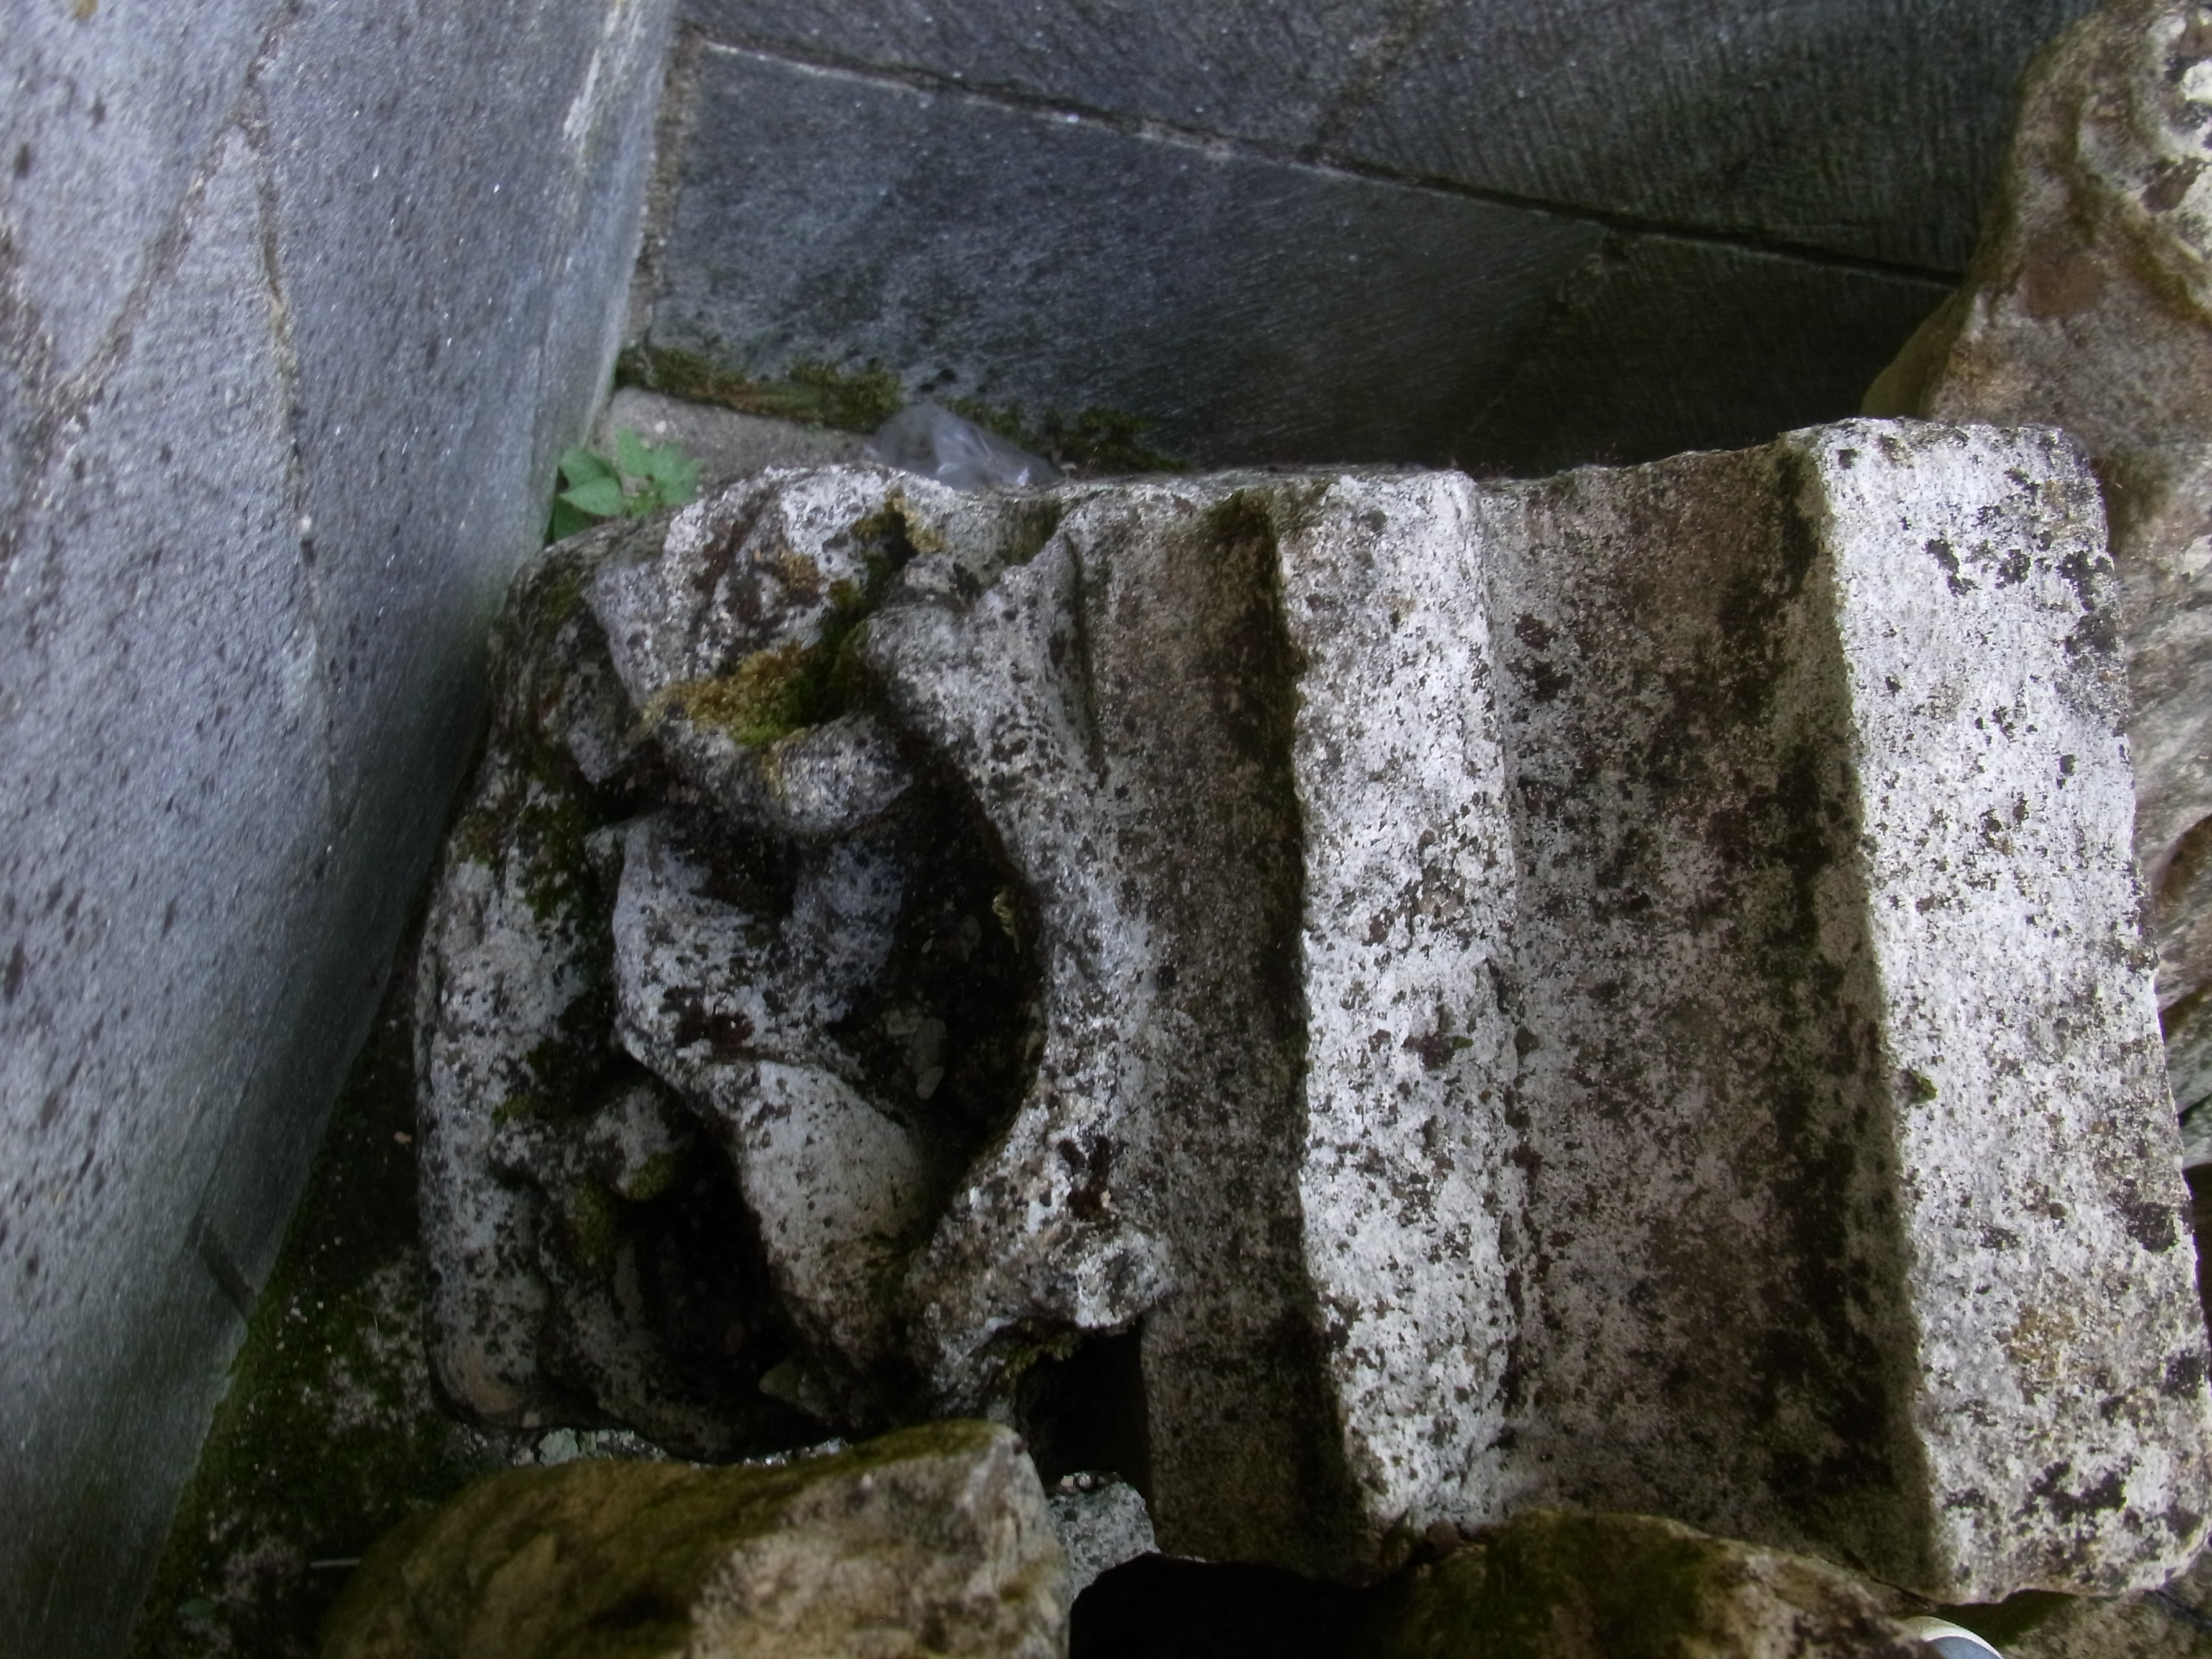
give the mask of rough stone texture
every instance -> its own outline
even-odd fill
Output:
[[[2059,1603],[2021,1634],[2002,1633],[1999,1644],[2008,1659],[2202,1659],[2212,1651],[2212,1556],[2201,1556],[2185,1574],[2154,1589],[2107,1601],[2081,1600]]]
[[[1685,449],[1731,447],[1768,441],[1774,432],[1853,412],[1861,392],[1849,380],[1875,342],[1903,337],[1938,300],[1934,284],[1899,279],[1872,280],[1863,271],[1756,248],[1613,232],[1569,276],[1490,388],[1478,416],[1447,453],[1477,474],[1535,477],[1584,462],[1615,463],[1657,459]]]
[[[696,110],[679,172],[646,343],[771,380],[816,360],[854,371],[880,363],[915,396],[957,395],[1025,409],[1030,419],[1104,409],[1143,417],[1146,442],[1194,460],[1437,458],[1480,407],[1489,371],[1540,317],[1547,295],[1600,241],[1596,228],[1493,204],[1132,137],[1115,127],[708,47],[696,69]]]
[[[1048,1492],[1049,1516],[1069,1561],[1069,1595],[1078,1595],[1102,1573],[1156,1549],[1157,1542],[1145,1500],[1136,1488],[1118,1478],[1083,1474],[1062,1478]]]
[[[2180,1109],[2195,1113],[2212,1092],[2212,627],[2206,575],[2212,551],[2212,185],[2204,126],[2212,119],[2212,13],[2202,6],[2129,1],[2107,5],[2071,29],[2038,64],[2027,88],[2014,150],[1988,233],[1962,289],[1923,328],[1869,395],[1869,409],[1953,419],[2050,422],[2075,432],[2094,458],[2106,493],[2114,554],[2126,595],[2127,654],[2136,710],[2130,727],[2139,790],[2135,848],[2153,902],[2172,1087]],[[2193,1137],[2192,1162],[2212,1158],[2206,1122]]]
[[[1381,1593],[1359,1632],[1358,1651],[1387,1659],[1674,1659],[1722,1654],[1735,1659],[1928,1659],[1929,1650],[1887,1615],[1878,1591],[1824,1562],[1699,1534],[1676,1522],[1646,1516],[1539,1510],[1486,1533],[1439,1562],[1417,1567]]]
[[[837,640],[906,543],[897,491],[910,486],[961,523],[958,497],[872,468],[767,477],[711,500],[675,521],[596,532],[554,552],[519,581],[495,647],[500,702],[491,747],[448,850],[426,940],[419,1029],[425,1236],[435,1268],[436,1364],[456,1400],[492,1422],[524,1424],[609,1409],[700,1455],[787,1442],[798,1420],[759,1390],[840,1421],[876,1421],[887,1314],[872,1279],[930,1217],[997,1104],[1022,1039],[979,1026],[1022,1018],[1019,953],[990,908],[1000,876],[935,853],[973,836],[963,822],[948,832],[941,790],[916,784],[873,714],[817,720]],[[654,1147],[611,1161],[594,1145],[669,1088],[690,1103],[679,1121],[647,1110]],[[965,543],[985,550],[1021,529],[1020,514],[976,518]],[[705,1135],[731,1158],[685,1156]]]
[[[507,1474],[476,1483],[443,1509],[401,1526],[364,1563],[330,1619],[325,1659],[502,1659],[592,1651],[689,1659],[846,1659],[846,1656],[1050,1659],[1066,1650],[1066,1570],[1034,1470],[1011,1433],[988,1425],[951,1423],[903,1431],[849,1451],[771,1468],[720,1468],[588,1461]]]
[[[2154,1579],[2188,1557],[2205,1511],[2203,1362],[2126,842],[2130,812],[2112,580],[2087,467],[2059,435],[1862,423],[1795,435],[1771,450],[1501,489],[1492,498],[1492,622],[1501,635],[1522,884],[1517,970],[1521,1100],[1539,1101],[1523,1143],[1540,1237],[1528,1277],[1514,1457],[1542,1489],[1584,1503],[1667,1511],[1739,1536],[1820,1540],[1881,1576],[1967,1601],[2029,1583],[2089,1588]]]
[[[672,1222],[661,1200],[699,1178],[685,1171],[700,1126],[670,1115],[665,1085],[607,1052],[615,987],[610,917],[622,844],[593,836],[636,799],[626,738],[633,716],[583,593],[594,569],[627,539],[660,540],[659,526],[596,531],[535,563],[518,583],[494,642],[497,731],[449,846],[425,940],[417,1022],[423,1237],[433,1267],[434,1368],[450,1396],[486,1422],[532,1427],[593,1400],[682,1450],[726,1455],[783,1425],[746,1392],[732,1400],[721,1373],[739,1360],[748,1385],[780,1355],[774,1330],[759,1327],[765,1287],[746,1250],[740,1209],[726,1189],[692,1194],[691,1216]]]
[[[1496,486],[1443,473],[1234,474],[964,496],[872,467],[767,476],[651,526],[565,548],[517,589],[506,716],[446,871],[442,912],[474,916],[490,883],[516,934],[433,933],[424,1001],[426,1194],[448,1352],[495,1349],[526,1410],[627,1409],[552,1340],[583,1303],[559,1271],[577,1200],[501,1162],[497,1119],[527,1115],[566,1170],[619,1132],[641,1065],[723,1151],[757,1254],[775,1303],[696,1398],[759,1435],[765,1395],[836,1426],[945,1407],[1024,1414],[1028,1376],[1064,1365],[1142,1394],[1142,1486],[1164,1548],[1356,1577],[1400,1559],[1425,1530],[1559,1502],[1665,1510],[1722,1532],[1829,1553],[1948,1601],[2040,1585],[2111,1592],[2163,1578],[2198,1547],[2208,1507],[2206,1364],[2134,877],[2115,588],[2086,465],[2059,434],[1863,422],[1797,434],[1763,450]],[[507,779],[533,744],[549,750],[567,865]],[[648,1226],[600,1176],[610,1238]]]
[[[481,635],[515,559],[537,540],[555,452],[581,431],[611,352],[637,226],[665,8],[659,3],[443,10],[225,3],[181,14],[112,0],[23,9],[0,43],[0,1648],[51,1655],[115,1652],[347,1059],[365,1030],[395,938],[475,736]]]

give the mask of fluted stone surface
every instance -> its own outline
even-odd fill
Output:
[[[582,1145],[639,1088],[656,1088],[720,1148],[769,1314],[672,1415],[771,1401],[842,1426],[922,1410],[1029,1411],[1033,1370],[1134,1332],[1145,1430],[1142,1484],[1163,1548],[1358,1576],[1396,1559],[1431,1524],[1569,1502],[1672,1514],[1713,1530],[1834,1554],[1950,1600],[2155,1582],[2196,1547],[2208,1509],[2204,1342],[2129,854],[2131,809],[2115,591],[2086,466],[2051,433],[1857,422],[1759,450],[1479,486],[1458,474],[1222,475],[960,496],[872,467],[769,475],[658,527],[555,554],[522,593],[489,779],[529,747],[579,850],[575,884],[509,912],[514,945],[434,933],[427,983],[519,975],[497,1006],[544,1011],[513,1031],[434,989],[424,1111],[447,1353],[513,1357],[482,1411],[620,1409],[574,1355],[663,1341],[652,1294],[625,1294],[656,1226],[606,1171],[599,1195],[517,1183],[482,1126],[501,1111]],[[544,846],[496,799],[448,856],[447,902],[465,913],[501,859]]]
[[[1796,434],[1769,449],[1500,488],[1486,502],[1493,629],[1500,641],[1521,872],[1516,947],[1528,1240],[1512,1465],[1535,1490],[1574,1501],[1666,1512],[1735,1535],[1805,1540],[1955,1600],[1995,1597],[2018,1585],[2116,1583],[2185,1559],[2205,1506],[2203,1358],[2127,840],[2130,808],[2112,573],[2087,469],[2058,434],[1867,422]]]

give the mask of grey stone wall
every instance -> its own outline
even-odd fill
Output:
[[[2015,81],[2032,52],[2087,0],[1115,0],[1079,7],[1030,0],[682,0],[687,26],[635,330],[638,373],[749,400],[851,409],[885,386],[1013,407],[1033,429],[1079,433],[1085,411],[1138,416],[1150,445],[1192,462],[1419,460],[1520,472],[1762,441],[1778,429],[1854,412],[1864,386],[1963,267],[2012,122]]]
[[[340,5],[331,0],[40,0],[0,27],[0,1650],[32,1656],[114,1653],[343,1066],[361,1036],[478,723],[481,635],[515,561],[538,539],[557,448],[582,434],[613,352],[638,224],[668,26],[665,0]]]

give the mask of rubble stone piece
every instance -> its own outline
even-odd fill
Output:
[[[447,1395],[483,1421],[515,1428],[623,1421],[688,1455],[723,1455],[793,1433],[797,1417],[759,1396],[755,1379],[784,1358],[777,1315],[744,1235],[744,1215],[726,1178],[676,1206],[671,1189],[701,1182],[697,1122],[673,1104],[667,1086],[625,1060],[613,1037],[612,951],[608,924],[621,848],[607,837],[634,803],[636,721],[584,596],[595,570],[635,540],[660,545],[665,525],[609,526],[551,550],[518,577],[494,643],[496,699],[493,738],[447,850],[422,946],[416,1023],[422,1231],[432,1273],[432,1364]]]
[[[1360,1651],[1388,1659],[1614,1659],[1623,1655],[1729,1655],[1734,1659],[1928,1659],[1928,1650],[1886,1613],[1878,1591],[1825,1562],[1699,1533],[1676,1522],[1650,1516],[1537,1510],[1488,1531],[1440,1561],[1418,1566],[1379,1592],[1361,1632]]]
[[[2046,1610],[2020,1633],[2002,1633],[1998,1644],[2008,1659],[2199,1659],[2212,1648],[2212,1553],[2202,1554],[2185,1573],[2161,1586],[2111,1600],[2069,1599]]]
[[[1061,1478],[1048,1493],[1052,1522],[1068,1559],[1070,1598],[1078,1595],[1103,1571],[1156,1549],[1156,1540],[1144,1499],[1133,1486],[1115,1477],[1085,1474]]]
[[[2169,1066],[2178,1107],[2196,1114],[2212,1093],[2212,160],[2204,136],[2212,115],[2212,9],[2171,0],[2111,0],[2059,37],[2030,70],[2005,181],[1964,286],[1929,319],[1869,393],[1869,410],[1958,421],[2051,423],[2072,430],[2094,456],[2110,517],[2112,547],[2125,594],[2125,642],[2135,708],[2130,726],[2138,790],[2135,848],[2153,904]],[[2212,1110],[2191,1136],[2191,1161],[2212,1161]]]
[[[324,1659],[524,1659],[566,1653],[622,1651],[640,1659],[840,1659],[852,1654],[1049,1659],[1066,1651],[1066,1569],[1034,1469],[1010,1432],[987,1424],[950,1422],[900,1432],[848,1451],[772,1468],[704,1468],[675,1464],[586,1461],[509,1472],[477,1482],[441,1510],[404,1523],[380,1542],[352,1579],[325,1630]]]
[[[1634,1509],[1839,1559],[1948,1601],[2039,1585],[2114,1592],[2171,1574],[2203,1538],[2212,1413],[2128,836],[2131,803],[2112,574],[2082,458],[2059,434],[1854,422],[1747,451],[1512,484],[1407,471],[1218,475],[961,495],[870,467],[755,479],[599,558],[581,580],[626,708],[622,785],[587,837],[600,943],[588,1027],[624,1080],[643,1067],[727,1159],[785,1346],[732,1378],[843,1431],[925,1410],[1021,1414],[1047,1372],[1140,1394],[1141,1433],[1103,1459],[1139,1480],[1164,1549],[1358,1579],[1399,1562],[1432,1527],[1478,1528],[1544,1503]],[[864,720],[902,783],[793,812],[775,761]],[[600,1089],[531,1166],[617,1181],[615,1096]],[[541,1240],[576,1231],[558,1177],[535,1176]],[[587,1299],[543,1268],[555,1337]],[[764,661],[799,690],[762,717]]]

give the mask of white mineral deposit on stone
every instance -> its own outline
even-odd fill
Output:
[[[425,948],[425,1200],[445,1369],[481,1355],[480,1412],[623,1397],[683,1428],[712,1409],[699,1382],[653,1392],[630,1358],[678,1341],[568,1238],[645,1237],[690,1200],[628,1196],[629,1088],[661,1090],[740,1194],[767,1300],[726,1361],[726,1402],[790,1401],[840,1431],[906,1411],[1054,1412],[1053,1389],[1103,1389],[1142,1418],[1141,1478],[1163,1548],[1357,1577],[1394,1562],[1431,1527],[1474,1528],[1542,1504],[1637,1510],[1842,1560],[1945,1600],[1992,1599],[2030,1585],[2107,1593],[2161,1581],[2196,1550],[2211,1507],[2204,1350],[2135,878],[2117,589],[2088,470],[2057,433],[1863,421],[1793,434],[1764,448],[1511,484],[1409,471],[1222,475],[961,494],[876,467],[774,475],[553,559],[520,588],[502,647],[501,720]],[[559,686],[597,672],[628,713],[584,765]],[[504,1167],[483,1125],[545,1096]]]

